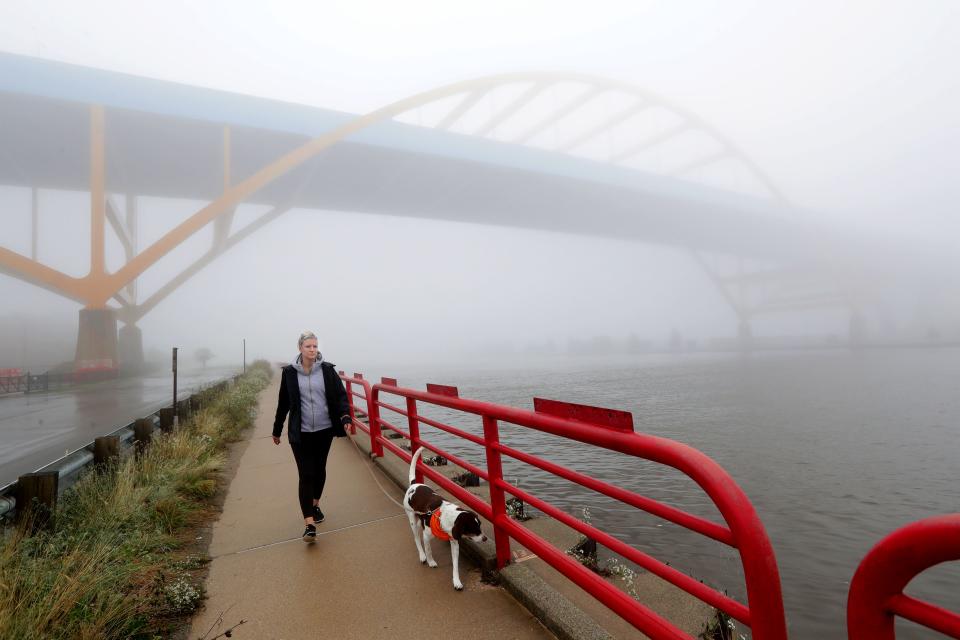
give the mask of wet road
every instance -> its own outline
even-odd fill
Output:
[[[169,406],[172,399],[172,375],[168,370],[138,377],[120,379],[53,392],[0,396],[0,487],[12,482],[22,474],[33,471],[86,444],[164,406]],[[204,370],[180,371],[178,375],[178,398],[184,398],[202,385],[218,381],[238,373],[235,369],[227,367],[209,367]]]

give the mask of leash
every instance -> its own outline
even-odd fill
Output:
[[[348,435],[346,436],[353,444],[357,452],[365,461],[365,466],[377,485],[385,496],[402,510],[403,510],[403,505],[392,497],[382,485],[374,472],[372,468],[374,466],[372,461],[370,461],[368,457],[359,447],[352,436]]]
[[[235,551],[228,552],[217,556],[211,556],[211,560],[234,555],[238,555],[269,548],[294,542],[299,542],[302,538],[296,537],[263,544]],[[372,520],[358,523],[335,529],[319,531],[317,533],[318,538],[329,535],[352,529],[366,526],[387,520],[398,518],[404,514],[393,514],[395,515],[386,516]]]

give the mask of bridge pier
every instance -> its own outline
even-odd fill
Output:
[[[116,370],[118,364],[118,357],[117,322],[115,310],[107,308],[81,309],[79,313],[79,323],[76,353],[74,368],[78,371]]]
[[[119,353],[119,368],[126,373],[136,372],[142,369],[144,362],[144,358],[142,336],[141,330],[135,324],[126,324],[120,328],[118,345]]]

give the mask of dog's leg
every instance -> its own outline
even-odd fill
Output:
[[[423,546],[426,553],[427,564],[432,568],[436,568],[438,566],[432,555],[432,547],[431,543],[433,536],[429,527],[425,526],[423,528]]]
[[[464,588],[459,576],[459,567],[458,563],[459,559],[459,544],[457,540],[451,539],[450,544],[452,560],[453,582],[454,588],[459,591]]]
[[[427,557],[426,556],[421,541],[421,524],[419,519],[413,511],[407,511],[408,518],[418,552],[420,564],[426,562]]]

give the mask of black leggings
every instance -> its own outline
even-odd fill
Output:
[[[300,505],[304,518],[313,517],[314,513],[313,500],[321,498],[326,478],[326,462],[334,435],[332,427],[316,432],[301,432],[299,444],[291,442],[291,447],[296,461],[299,477],[298,493]]]

